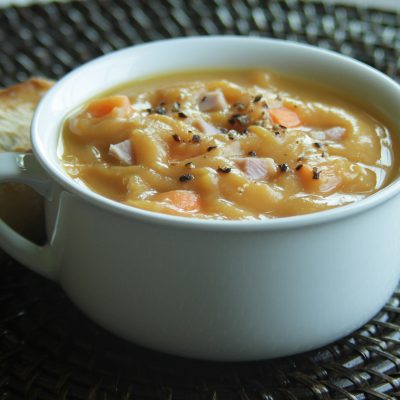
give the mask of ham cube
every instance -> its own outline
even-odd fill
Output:
[[[236,164],[249,178],[257,180],[260,179],[269,179],[275,176],[277,172],[277,166],[272,158],[261,158],[248,157],[244,158],[237,159]]]
[[[215,127],[207,122],[203,119],[202,118],[198,118],[198,119],[194,121],[193,125],[205,134],[208,135],[213,135],[221,132]]]
[[[221,90],[214,90],[216,91],[206,93],[200,100],[199,105],[199,107],[200,111],[204,112],[215,111],[220,111],[224,110],[227,106],[227,102],[226,101],[224,95]]]
[[[132,152],[132,147],[130,139],[128,139],[124,141],[116,144],[111,144],[109,148],[109,154],[110,154],[118,160],[124,165],[133,165],[134,162]]]

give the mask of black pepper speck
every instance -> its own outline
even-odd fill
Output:
[[[165,107],[164,106],[160,106],[158,107],[153,111],[157,114],[161,115],[165,115],[167,111]]]
[[[227,121],[232,125],[233,125],[237,122],[242,125],[245,125],[249,123],[249,118],[247,115],[243,114],[235,114]]]
[[[179,180],[181,182],[186,182],[194,180],[194,176],[191,174],[185,174],[181,176],[180,175]]]
[[[191,139],[193,143],[199,143],[201,140],[201,136],[197,134],[193,134],[192,139]]]
[[[278,167],[281,172],[285,172],[288,171],[289,167],[286,163],[282,163],[284,164],[279,164]]]

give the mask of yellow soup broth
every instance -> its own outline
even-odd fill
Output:
[[[318,84],[302,81],[259,70],[202,71],[178,72],[127,83],[89,102],[65,120],[62,137],[62,161],[67,172],[75,179],[101,195],[130,206],[161,213],[208,219],[259,219],[291,216],[321,211],[359,201],[387,185],[397,175],[399,150],[390,125],[374,112]]]

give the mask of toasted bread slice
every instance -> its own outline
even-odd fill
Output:
[[[30,127],[34,111],[39,101],[52,85],[52,81],[36,78],[31,78],[25,82],[0,90],[0,152],[26,152],[31,150],[30,137]],[[44,238],[43,200],[34,190],[25,185],[13,183],[0,184],[0,217],[14,229],[29,239],[39,242]]]
[[[30,137],[30,127],[34,111],[38,103],[42,97],[49,89],[52,85],[52,82],[44,79],[32,78],[25,82],[0,90],[0,151],[27,151],[31,150]]]

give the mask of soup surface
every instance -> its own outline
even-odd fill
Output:
[[[310,213],[352,203],[372,194],[390,182],[395,177],[397,144],[393,143],[389,125],[361,106],[345,99],[324,87],[258,70],[176,72],[126,84],[98,97],[74,112],[64,123],[61,147],[63,167],[74,178],[99,194],[130,206],[162,213],[199,218],[224,219],[274,218]]]

